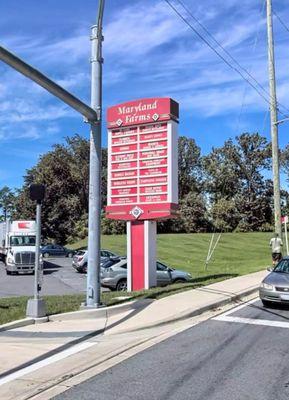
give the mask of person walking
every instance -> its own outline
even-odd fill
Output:
[[[283,245],[282,239],[280,238],[279,237],[278,233],[276,233],[271,239],[269,245],[271,247],[272,257],[272,262],[274,267],[282,258],[282,254],[281,249]]]

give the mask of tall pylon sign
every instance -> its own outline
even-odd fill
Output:
[[[127,277],[128,291],[139,290],[156,286],[156,221],[176,217],[178,206],[178,130],[179,104],[170,98],[148,98],[122,103],[109,108],[107,112],[108,140],[108,189],[106,214],[109,219],[127,220],[127,264],[128,272]]]

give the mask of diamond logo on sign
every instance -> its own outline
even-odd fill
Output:
[[[152,117],[154,121],[157,121],[159,119],[159,115],[155,113],[155,115],[154,113]]]
[[[122,121],[121,119],[118,119],[116,122],[117,125],[120,126],[121,126],[123,122]]]
[[[131,215],[136,219],[138,219],[140,216],[144,211],[138,207],[137,206],[133,208],[130,212]]]

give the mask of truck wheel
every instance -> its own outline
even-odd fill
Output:
[[[11,275],[11,271],[6,270],[6,273],[7,275]]]

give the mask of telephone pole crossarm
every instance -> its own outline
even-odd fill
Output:
[[[0,45],[0,60],[30,79],[57,97],[84,116],[88,121],[96,123],[98,121],[97,114],[93,109],[84,103],[76,97],[67,91],[59,85],[50,79],[42,73],[28,64],[5,48]]]
[[[276,125],[282,124],[283,123],[289,120],[289,117],[282,119],[275,122],[273,123]]]

